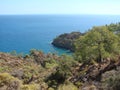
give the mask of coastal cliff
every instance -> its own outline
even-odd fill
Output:
[[[60,35],[53,40],[52,45],[56,46],[57,47],[66,49],[72,51],[74,51],[75,47],[74,46],[74,41],[80,37],[82,34],[83,36],[83,33],[77,32],[73,32],[69,33],[65,33]]]

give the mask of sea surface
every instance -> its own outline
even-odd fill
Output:
[[[70,51],[58,48],[57,48],[51,45],[52,40],[57,36],[63,33],[68,33],[74,31],[78,31],[83,32],[87,31],[94,26],[98,26],[105,25],[107,24],[120,22],[120,15],[0,15],[0,52],[10,52],[14,50],[16,50],[17,53],[21,53],[21,52],[25,54],[30,53],[28,52],[32,49],[36,49],[41,50],[45,53],[47,53],[51,52],[61,54],[67,53]]]

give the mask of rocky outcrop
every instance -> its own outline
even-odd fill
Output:
[[[86,82],[90,84],[91,86],[91,82],[93,86],[94,84],[97,88],[101,88],[102,82],[103,81],[104,81],[112,77],[113,76],[118,75],[119,77],[120,73],[120,59],[118,59],[117,62],[115,62],[111,60],[110,61],[106,60],[107,62],[98,63],[89,65],[85,65],[84,63],[79,66],[77,67],[79,68],[74,69],[73,72],[74,73],[73,77],[70,78],[70,81],[76,85],[78,82],[83,82],[85,86],[84,87],[86,88],[85,82],[86,84]],[[96,90],[100,90],[102,89],[98,89]],[[108,89],[104,89],[102,90],[106,90]],[[84,90],[89,90],[87,89],[86,89]]]
[[[80,37],[82,35],[84,35],[82,33],[78,32],[74,32],[70,33],[65,33],[60,35],[53,40],[52,45],[56,46],[57,47],[66,49],[72,51],[74,51],[75,47],[74,49],[74,41]]]
[[[38,89],[34,89],[35,90],[50,90],[45,88],[56,86],[54,87],[57,88],[61,88],[60,84],[61,85],[64,85],[63,88],[68,88],[63,84],[67,81],[71,82],[70,86],[68,84],[68,87],[71,87],[75,86],[76,87],[80,89],[78,90],[120,90],[118,89],[105,89],[109,87],[108,86],[104,87],[104,83],[105,85],[109,85],[109,83],[103,82],[114,76],[118,77],[119,75],[120,77],[120,57],[118,56],[115,61],[112,59],[108,58],[104,60],[104,61],[100,63],[94,62],[88,63],[90,64],[82,63],[78,63],[78,62],[71,65],[69,64],[74,63],[69,59],[71,58],[66,57],[58,56],[54,54],[45,54],[40,51],[32,50],[30,54],[21,58],[17,56],[13,56],[9,54],[5,53],[0,53],[0,90],[8,90],[8,89],[5,88],[10,88],[9,90],[25,90],[23,89],[18,89],[21,88],[25,88],[27,84],[28,88],[31,88],[31,85],[35,87],[34,88],[40,88]],[[115,85],[119,85],[119,83],[118,83],[120,79],[119,78],[114,79],[113,77],[113,82],[117,82],[115,81],[118,80],[117,83],[115,83]],[[69,75],[66,79],[65,75],[69,72],[70,76]],[[64,62],[63,61],[67,59],[69,60]],[[49,68],[45,66],[47,65],[50,67]],[[39,89],[42,88],[42,87],[46,89]],[[58,89],[52,89],[55,90],[60,90]],[[51,82],[53,86],[50,85]],[[34,90],[33,89],[28,89],[30,90]],[[67,63],[70,62],[71,62],[71,63]]]
[[[33,90],[33,88],[34,86],[34,88],[38,88],[40,89],[34,89],[35,90],[48,90],[46,89],[41,89],[40,88],[44,88],[48,87],[46,83],[43,87],[42,86],[43,83],[44,85],[44,79],[50,75],[51,75],[52,72],[54,72],[54,69],[50,68],[46,69],[48,68],[43,68],[43,62],[44,64],[46,60],[57,59],[59,58],[56,55],[52,54],[45,54],[39,51],[35,51],[35,50],[31,52],[32,53],[23,57],[15,56],[14,56],[9,53],[6,53],[0,52],[0,90]],[[24,88],[29,88],[27,89],[22,89]],[[32,89],[28,89],[31,88],[32,88]]]

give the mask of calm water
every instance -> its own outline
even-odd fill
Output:
[[[120,22],[120,16],[106,15],[1,15],[0,18],[0,51],[5,52],[9,52],[15,50],[19,53],[20,52],[28,53],[30,50],[31,49],[38,49],[43,51],[46,53],[50,52],[59,53],[59,54],[68,52],[68,51],[61,49],[55,47],[51,45],[51,41],[57,36],[60,34],[67,32],[77,31],[84,32],[94,26],[103,25],[113,23]]]

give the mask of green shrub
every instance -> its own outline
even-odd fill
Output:
[[[10,69],[8,68],[10,67],[6,66],[1,67],[0,65],[0,72],[5,72],[5,71]]]
[[[57,85],[64,84],[67,79],[72,75],[72,69],[71,71],[72,67],[75,67],[73,66],[77,63],[76,62],[71,56],[64,55],[63,54],[58,62],[57,61],[58,67],[57,65],[56,71],[53,72],[50,76],[46,78],[45,82],[47,82],[49,86],[50,87],[52,87],[55,88],[59,86]]]
[[[21,88],[21,90],[40,90],[40,86],[37,84],[31,84],[29,85],[23,85]]]
[[[107,86],[108,90],[120,90],[120,74],[113,76],[107,80],[107,84],[109,84]]]
[[[54,90],[54,88],[50,88],[47,90]]]
[[[62,86],[61,84],[58,88],[58,90],[78,90],[78,88],[72,84],[67,84],[69,85],[64,84]]]
[[[19,90],[21,86],[21,81],[16,78],[12,77],[10,74],[6,73],[0,73],[0,88],[5,87],[10,90]],[[4,90],[6,90],[5,88]]]

